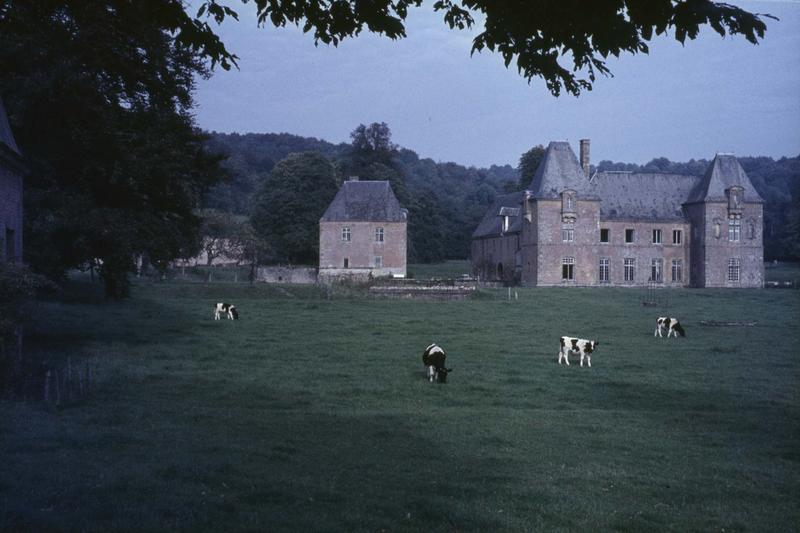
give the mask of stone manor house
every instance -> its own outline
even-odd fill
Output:
[[[471,249],[472,274],[486,280],[516,281],[528,286],[637,286],[648,285],[706,287],[762,287],[764,283],[762,213],[763,201],[736,158],[730,154],[717,154],[702,177],[657,173],[599,172],[589,175],[589,140],[580,140],[580,162],[567,142],[551,142],[527,190],[498,197],[473,233]]]
[[[0,261],[22,261],[22,216],[23,210],[22,201],[23,175],[25,171],[20,153],[11,131],[3,103],[0,97]]]
[[[325,280],[334,277],[366,278],[370,276],[406,277],[407,236],[407,210],[401,207],[388,181],[360,181],[355,176],[344,182],[320,220],[319,263],[319,280]]]

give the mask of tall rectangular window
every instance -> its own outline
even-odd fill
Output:
[[[609,243],[610,241],[610,230],[606,228],[601,228],[600,231],[600,242],[603,243]]]
[[[663,259],[659,258],[653,258],[651,261],[651,272],[650,281],[662,283],[663,279],[662,271],[663,269]]]
[[[729,220],[729,241],[734,242],[739,242],[741,233],[741,221],[737,219]]]
[[[662,230],[660,229],[654,229],[652,232],[652,243],[655,244],[661,244],[662,242]]]
[[[671,278],[672,282],[682,282],[682,259],[673,259],[671,263]]]
[[[605,258],[601,258],[599,261],[599,283],[607,283],[610,281],[609,272],[609,259]]]
[[[374,259],[374,267],[377,268],[382,268],[382,257],[380,256],[375,256]]]
[[[574,257],[567,257],[562,259],[562,281],[574,281],[574,267],[575,261]]]
[[[633,282],[635,279],[635,266],[636,262],[634,258],[624,258],[624,280],[627,282]]]
[[[682,230],[673,230],[672,235],[672,241],[673,245],[678,245],[682,244]]]
[[[635,233],[634,229],[625,229],[625,243],[633,243],[635,238]]]
[[[349,258],[344,258],[343,263],[343,268],[349,268]]]
[[[566,242],[570,243],[574,241],[574,230],[572,226],[562,226],[562,242]]]
[[[341,240],[346,242],[350,242],[351,240],[351,231],[349,227],[342,227]]]
[[[384,242],[384,228],[382,227],[379,227],[375,228],[375,242],[379,242],[380,243]]]
[[[737,258],[730,258],[728,264],[728,281],[738,283],[740,280],[740,260]]]

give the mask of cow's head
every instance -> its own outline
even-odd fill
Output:
[[[595,340],[591,340],[588,344],[586,351],[588,353],[592,353],[596,348],[599,344],[599,342]]]
[[[446,368],[442,367],[442,368],[437,369],[436,373],[438,382],[441,383],[446,383],[447,381],[447,376],[449,372],[453,372],[451,368]]]
[[[235,320],[239,319],[239,315],[237,310],[235,307],[231,306],[229,310],[230,313],[234,320]]]

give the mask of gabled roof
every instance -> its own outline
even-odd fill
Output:
[[[473,238],[492,236],[506,235],[519,232],[522,225],[521,206],[526,191],[517,192],[497,197],[472,235]],[[509,222],[508,231],[502,232],[502,220],[503,216],[509,216]]]
[[[558,199],[564,190],[572,190],[585,199],[589,188],[589,179],[567,141],[556,141],[550,143],[538,168],[528,188],[532,193],[533,199]]]
[[[345,181],[323,215],[320,221],[365,221],[388,222],[405,222],[407,218],[407,211],[403,209],[394,194],[388,181]]]
[[[19,149],[14,139],[7,117],[2,99],[0,96],[0,145],[4,145],[9,149],[19,155],[20,155]]]
[[[685,217],[681,206],[702,180],[700,176],[657,173],[598,172],[591,179],[592,194],[600,198],[600,217],[604,220],[624,220],[633,219],[645,221],[684,221]]]
[[[721,201],[727,201],[726,190],[734,186],[738,186],[744,188],[743,197],[744,202],[765,202],[758,193],[742,167],[734,155],[718,153],[710,165],[700,184],[690,195],[688,202]]]

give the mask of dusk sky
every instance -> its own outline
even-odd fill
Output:
[[[765,19],[769,29],[762,43],[755,47],[740,37],[723,39],[709,28],[683,48],[672,36],[652,40],[650,55],[625,56],[608,62],[614,77],[599,78],[593,91],[578,96],[552,97],[540,78],[529,83],[513,69],[505,69],[500,55],[487,52],[469,57],[473,32],[449,30],[429,2],[409,13],[406,39],[395,41],[369,34],[342,43],[339,47],[314,46],[313,37],[296,28],[256,27],[252,5],[237,5],[241,22],[226,22],[218,31],[229,49],[240,57],[238,70],[216,69],[211,80],[198,82],[196,117],[201,128],[223,132],[289,133],[348,143],[350,132],[360,123],[387,122],[393,133],[393,141],[426,157],[468,165],[513,164],[531,146],[555,140],[569,140],[576,151],[579,138],[591,138],[593,163],[603,159],[642,163],[660,155],[676,161],[712,157],[719,151],[742,155],[795,156],[800,154],[800,1],[735,2],[750,11],[774,14],[780,21]]]

